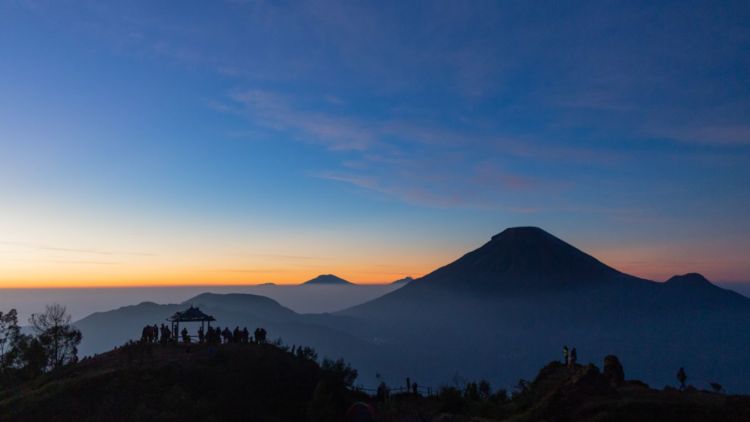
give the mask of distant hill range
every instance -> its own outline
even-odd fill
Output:
[[[377,298],[333,314],[301,315],[262,307],[256,298],[238,305],[233,297],[212,297],[205,305],[217,314],[218,324],[273,324],[272,337],[279,335],[287,342],[308,344],[351,361],[360,371],[360,379],[371,386],[378,379],[400,380],[407,376],[426,385],[441,385],[457,377],[472,379],[487,377],[495,384],[509,386],[522,377],[533,374],[539,366],[558,357],[564,344],[577,348],[580,362],[610,354],[627,357],[625,364],[637,378],[656,386],[674,382],[677,367],[686,367],[694,384],[705,387],[709,382],[719,382],[731,391],[750,391],[750,381],[744,370],[750,343],[750,299],[718,287],[696,273],[675,277],[664,284],[624,274],[539,228],[519,227],[503,230],[484,245],[453,262]],[[130,311],[122,308],[106,317],[94,315],[84,321],[84,342],[90,330],[123,334],[120,322]],[[157,313],[140,321],[153,321]],[[141,333],[134,326],[131,336]]]

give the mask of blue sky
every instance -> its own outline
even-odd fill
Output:
[[[370,282],[422,274],[476,246],[509,225],[538,225],[618,267],[645,277],[662,278],[674,273],[700,271],[718,280],[750,280],[750,188],[750,6],[745,2],[261,2],[93,2],[0,1],[0,195],[3,236],[0,252],[1,284],[84,284],[178,282],[182,279],[224,282],[291,281],[320,270]]]

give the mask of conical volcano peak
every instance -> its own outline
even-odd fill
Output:
[[[518,227],[510,227],[495,235],[491,239],[492,241],[511,240],[553,240],[560,241],[559,239],[542,229],[534,226],[520,226]]]
[[[482,290],[491,289],[533,290],[541,288],[569,288],[579,285],[604,282],[622,274],[587,254],[540,228],[536,227],[513,227],[504,230],[490,239],[485,245],[465,255],[456,261],[436,271],[424,278],[435,280],[437,284],[465,289],[478,288]]]
[[[349,285],[354,284],[339,277],[332,274],[322,274],[313,279],[307,281],[301,284],[306,285]]]

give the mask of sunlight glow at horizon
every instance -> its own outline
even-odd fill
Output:
[[[52,1],[0,3],[0,288],[212,284],[298,283],[329,272],[356,283],[379,283],[424,275],[478,247],[506,227],[537,225],[615,268],[644,278],[663,280],[674,274],[701,272],[713,281],[750,281],[750,58],[750,7],[728,3],[641,2],[613,5],[474,4],[429,2],[183,2],[179,6],[149,2],[109,2],[62,4]]]

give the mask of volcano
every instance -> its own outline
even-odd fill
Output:
[[[448,289],[475,290],[484,293],[491,291],[532,291],[552,289],[574,289],[597,283],[604,283],[633,278],[610,267],[560,239],[537,227],[518,227],[507,229],[491,238],[489,242],[452,263],[437,270],[422,278],[419,284]]]
[[[350,282],[332,274],[324,274],[316,277],[301,284],[304,285],[351,285],[354,284]]]
[[[730,369],[742,361],[750,345],[750,300],[734,292],[719,288],[699,274],[692,273],[676,277],[665,283],[647,280],[620,272],[542,229],[534,227],[517,227],[504,230],[479,248],[391,293],[338,313],[364,322],[367,336],[384,344],[371,359],[377,369],[399,360],[402,369],[429,375],[437,370],[479,376],[484,373],[495,379],[508,381],[508,367],[519,373],[555,356],[564,344],[573,344],[588,354],[604,355],[612,353],[631,357],[634,366],[646,380],[664,383],[673,378],[677,367],[691,365],[697,378],[707,382],[712,376],[743,389],[750,389],[750,384]],[[721,352],[723,366],[719,367],[713,357]],[[431,350],[429,360],[423,356]]]

